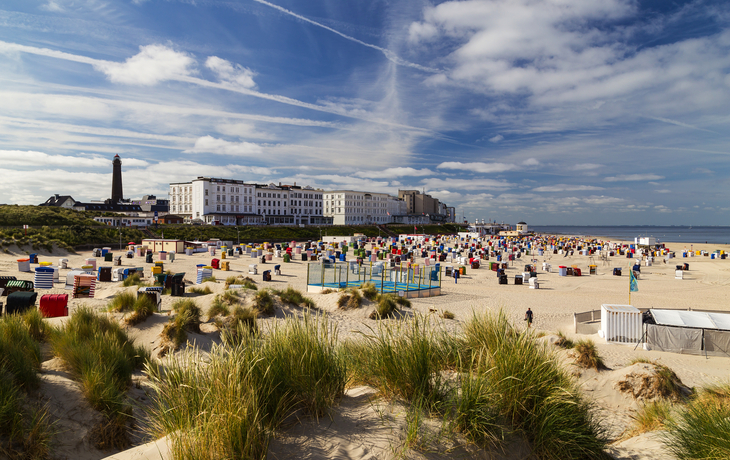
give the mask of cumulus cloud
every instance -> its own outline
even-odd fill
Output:
[[[209,56],[206,61],[205,66],[214,72],[221,81],[235,85],[247,89],[252,89],[256,87],[253,77],[256,75],[253,71],[238,64],[235,65],[228,61],[215,56]]]
[[[357,172],[353,175],[359,177],[376,179],[381,178],[385,179],[402,177],[404,176],[417,177],[426,176],[434,174],[433,171],[426,168],[421,169],[417,169],[410,167],[392,167],[394,168],[389,168],[382,171],[363,171]]]
[[[607,177],[603,179],[606,182],[615,182],[638,181],[651,181],[664,179],[664,176],[653,174],[630,174],[628,175],[620,175]]]
[[[483,173],[496,173],[508,171],[515,169],[517,167],[513,164],[497,163],[491,163],[475,162],[471,163],[453,162],[443,162],[436,167],[440,169],[448,169],[469,171]]]
[[[252,156],[257,156],[262,154],[263,150],[261,146],[257,144],[248,142],[231,142],[207,135],[197,139],[193,148],[185,150],[184,153],[188,153],[192,154],[199,153],[209,153],[221,155]]]
[[[140,46],[140,52],[129,58],[123,63],[104,61],[98,61],[93,64],[94,68],[104,73],[112,82],[133,85],[151,86],[166,80],[189,76],[195,73],[195,61],[189,54],[177,51],[167,46],[161,45]]]
[[[504,139],[504,137],[503,136],[498,134],[498,135],[495,136],[489,139],[490,142],[495,143],[496,143]]]

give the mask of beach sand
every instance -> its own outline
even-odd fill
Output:
[[[514,275],[521,274],[531,255],[511,262],[506,272],[510,285],[499,285],[495,273],[485,268],[471,269],[455,283],[452,278],[443,278],[441,296],[413,299],[408,313],[434,316],[446,310],[455,314],[455,320],[443,320],[443,326],[455,332],[475,313],[502,309],[519,328],[525,327],[524,314],[528,307],[534,312],[534,328],[549,335],[561,331],[571,338],[589,338],[593,340],[610,371],[597,372],[591,371],[576,372],[587,397],[595,402],[604,424],[615,441],[610,452],[617,458],[637,459],[670,458],[656,432],[620,440],[640,402],[616,389],[615,382],[633,358],[645,357],[670,367],[689,388],[726,381],[730,365],[730,358],[695,356],[644,350],[631,346],[608,344],[596,334],[584,335],[574,334],[573,313],[600,309],[601,304],[629,304],[629,270],[636,260],[618,256],[603,260],[580,255],[573,256],[550,254],[537,258],[539,290],[513,284]],[[298,458],[390,458],[402,453],[404,410],[395,405],[379,402],[369,387],[350,388],[331,418],[304,421],[279,433],[272,443],[269,457],[273,459]],[[631,304],[638,308],[685,308],[730,311],[730,261],[697,256],[673,259],[666,263],[659,257],[651,267],[642,266],[638,292],[631,293]],[[54,444],[54,456],[83,459],[136,459],[171,458],[165,440],[139,445],[125,452],[99,451],[88,445],[84,437],[98,416],[79,395],[77,385],[71,380],[58,359],[49,357],[43,364],[42,393],[65,432]],[[257,263],[259,275],[250,275],[260,287],[283,288],[287,285],[306,293],[307,262],[295,261],[284,263],[280,259],[264,264],[247,256],[229,258],[231,271],[213,270],[218,283],[208,282],[214,294],[193,297],[205,312],[216,294],[223,291],[226,276],[248,275],[248,264]],[[366,301],[362,310],[342,311],[337,309],[338,293],[308,294],[336,325],[341,338],[355,337],[377,326],[378,321],[367,319],[374,305]],[[162,312],[129,330],[130,334],[156,356],[161,344],[159,334],[177,297],[163,296]],[[212,258],[207,252],[191,255],[177,254],[174,263],[165,262],[165,270],[186,273],[185,280],[194,283],[196,264],[209,263]],[[74,299],[69,302],[70,311],[86,304],[101,309],[118,293],[126,288],[116,283],[98,283],[94,299]],[[26,251],[11,247],[8,253],[0,254],[0,275],[13,275],[20,279],[33,280],[33,273],[18,273],[16,260],[26,255]],[[490,458],[459,444],[450,453],[406,451],[405,458]],[[190,342],[205,350],[220,340],[217,328],[210,322],[203,325],[203,333],[192,335]],[[79,268],[91,253],[65,254],[62,250],[49,254],[39,253],[39,261],[57,262],[60,257],[68,258],[68,267]],[[145,377],[139,373],[129,397],[142,406],[149,400],[145,392]],[[278,305],[276,317],[261,319],[263,324],[279,321],[287,314],[303,314],[301,308]],[[582,269],[584,277],[559,277],[557,265],[576,265]],[[122,267],[145,267],[145,277],[149,279],[151,265],[137,257],[122,260]],[[67,270],[61,270],[59,283],[49,290],[37,290],[39,296],[49,293],[72,293],[62,288]],[[508,458],[529,458],[529,447],[509,448]],[[281,264],[282,276],[272,275],[272,282],[263,282],[261,273]],[[674,279],[675,264],[690,264],[683,280]],[[730,246],[694,244],[694,250],[730,250]],[[679,254],[688,244],[667,243],[667,247]],[[551,264],[554,272],[546,273],[541,270],[543,261]],[[587,275],[590,262],[597,265],[597,275]],[[613,267],[623,267],[623,276],[612,276]],[[96,258],[99,266],[111,266],[111,262]],[[557,351],[563,354],[569,366],[568,352]],[[63,318],[47,320],[59,324]]]

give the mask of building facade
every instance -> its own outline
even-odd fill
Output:
[[[324,210],[324,216],[333,218],[333,225],[351,225],[384,224],[391,222],[391,216],[398,214],[405,208],[405,202],[387,194],[347,190],[337,190],[323,192]]]
[[[169,201],[170,212],[184,217],[186,221],[199,221],[210,224],[215,223],[226,225],[253,225],[262,223],[257,213],[254,198],[255,185],[238,180],[202,177],[198,178],[190,182],[170,184]]]

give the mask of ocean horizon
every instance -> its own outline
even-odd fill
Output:
[[[730,226],[606,226],[583,226],[529,225],[529,230],[540,233],[563,235],[572,235],[602,237],[633,241],[637,237],[654,237],[660,243],[670,242],[685,243],[699,243],[730,244]]]

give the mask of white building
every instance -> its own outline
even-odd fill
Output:
[[[294,218],[291,213],[290,200],[290,192],[288,188],[280,186],[271,183],[267,185],[255,184],[255,205],[258,212],[267,224],[272,225],[294,225]]]
[[[294,216],[294,224],[315,225],[331,223],[331,219],[323,217],[323,190],[319,189],[314,189],[310,186],[300,187],[295,185],[288,187],[290,191],[289,196],[290,213]]]
[[[385,193],[375,193],[347,190],[325,191],[323,195],[324,207],[324,216],[333,218],[333,225],[350,225],[383,224],[390,222],[390,216],[405,213],[405,202]]]
[[[206,223],[218,223],[226,225],[247,224],[256,224],[262,222],[257,212],[254,198],[255,186],[239,180],[199,177],[191,182],[170,184],[170,212],[184,217],[188,220],[200,220]]]

